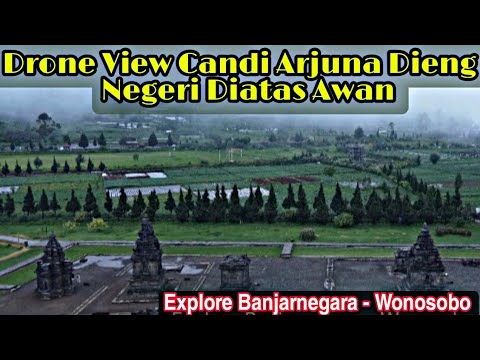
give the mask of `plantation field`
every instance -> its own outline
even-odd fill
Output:
[[[308,176],[317,180],[313,182],[303,182],[309,204],[312,205],[321,181],[323,184],[327,203],[334,196],[336,182],[348,182],[348,186],[342,186],[342,192],[349,200],[353,193],[356,182],[361,182],[367,178],[379,185],[383,182],[384,178],[365,172],[347,168],[337,167],[334,175],[330,177],[323,174],[326,165],[314,164],[283,165],[273,166],[231,166],[219,168],[197,168],[173,169],[166,172],[168,177],[164,179],[132,179],[104,180],[105,188],[116,188],[120,187],[180,185],[186,188],[191,187],[194,191],[198,190],[203,191],[204,189],[213,190],[216,184],[223,185],[228,189],[232,188],[235,183],[240,187],[256,186],[263,179],[269,179],[273,183],[280,207],[282,200],[287,194],[288,185],[279,183],[274,179],[289,177],[296,182],[301,182],[295,178]],[[365,201],[372,191],[368,189],[362,192]],[[293,184],[295,193],[298,189],[298,184]],[[268,191],[269,185],[260,185]]]
[[[235,224],[221,223],[217,224],[179,223],[171,221],[155,222],[154,227],[157,236],[160,241],[231,241],[262,242],[282,242],[299,241],[299,233],[306,227],[313,228],[317,236],[316,241],[327,243],[376,243],[399,244],[412,244],[416,240],[421,228],[420,224],[408,226],[393,226],[385,224],[371,225],[367,224],[345,229],[340,229],[330,225],[324,226],[311,224],[307,225],[281,223],[273,224],[254,223]],[[124,240],[135,241],[140,227],[139,221],[135,221],[127,219],[123,221],[108,221],[108,229],[101,231],[89,231],[85,225],[81,224],[72,230],[63,229],[63,222],[55,222],[50,219],[40,222],[14,224],[2,224],[2,234],[29,239],[45,239],[51,231],[55,232],[59,240],[77,241],[82,240]],[[457,235],[435,236],[434,226],[431,230],[432,236],[437,243],[466,244],[480,244],[480,224],[467,224],[466,228],[472,231],[472,237],[462,237]],[[45,227],[49,228],[46,235]]]
[[[412,171],[418,178],[422,178],[430,184],[443,184],[442,192],[450,191],[451,196],[454,192],[454,182],[456,174],[459,173],[462,175],[463,183],[461,190],[462,198],[464,202],[470,202],[475,206],[480,206],[480,159],[442,159],[435,166],[430,162],[422,164],[420,167],[416,168]]]
[[[420,155],[421,159],[421,165],[410,170],[417,176],[418,180],[422,179],[429,184],[440,184],[442,193],[445,194],[448,190],[452,196],[454,192],[454,181],[457,173],[461,173],[464,184],[461,189],[461,192],[464,203],[469,202],[476,207],[480,207],[480,160],[473,158],[462,158],[442,153],[441,150],[422,150],[383,151],[376,152],[376,154],[384,155],[395,154],[399,156],[415,156]],[[434,166],[429,159],[431,152],[438,152],[441,156],[441,158]],[[402,172],[405,176],[409,169],[405,169]]]
[[[207,165],[213,165],[221,163],[226,163],[230,161],[230,156],[227,150],[221,150],[219,159],[219,152],[214,150],[184,150],[160,149],[153,151],[144,151],[140,150],[137,152],[105,152],[83,153],[86,162],[82,164],[82,169],[86,169],[88,159],[90,157],[96,168],[101,161],[107,166],[107,170],[142,170],[146,168],[164,169],[168,168],[177,167]],[[30,154],[20,153],[2,153],[0,156],[0,164],[3,165],[6,161],[12,174],[17,160],[24,172],[29,159],[34,170],[33,160],[38,156],[43,162],[43,164],[38,171],[49,172],[52,165],[54,156],[60,165],[59,172],[61,172],[65,161],[67,161],[72,171],[74,170],[77,153],[71,152],[63,153],[34,153]],[[270,160],[284,157],[289,158],[301,154],[302,149],[282,148],[269,148],[267,149],[243,149],[242,154],[240,151],[233,153],[233,161],[241,163],[250,163],[259,160]],[[133,159],[133,154],[138,154],[138,160]]]

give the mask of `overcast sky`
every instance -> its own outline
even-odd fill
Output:
[[[20,89],[12,88],[0,88],[0,112],[7,113],[16,113],[23,116],[35,117],[42,112],[47,112],[53,116],[70,117],[80,116],[86,113],[92,113],[91,98],[91,89],[65,88],[25,88]],[[418,89],[410,89],[410,107],[407,116],[413,116],[419,113],[426,112],[432,115],[441,111],[447,116],[451,116],[476,122],[480,120],[480,89],[456,88]],[[349,119],[354,118],[360,122],[372,118],[372,115],[357,116],[348,114]],[[385,114],[380,116],[384,118]]]

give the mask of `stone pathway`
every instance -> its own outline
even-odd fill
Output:
[[[285,243],[283,246],[281,256],[283,258],[290,258],[292,255],[293,247],[293,243]]]

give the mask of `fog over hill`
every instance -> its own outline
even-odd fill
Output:
[[[480,133],[480,89],[455,88],[436,89],[410,89],[410,104],[408,113],[403,115],[252,115],[194,116],[195,120],[238,118],[264,123],[266,127],[298,124],[300,126],[312,126],[350,131],[352,127],[361,126],[368,132],[375,132],[378,128],[385,129],[392,120],[398,131],[430,133],[444,133],[452,135],[472,135]],[[30,120],[34,120],[41,112],[46,112],[59,121],[77,121],[87,114],[93,114],[90,89],[66,88],[0,88],[0,113],[4,115]]]

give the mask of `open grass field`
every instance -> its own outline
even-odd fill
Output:
[[[236,241],[259,242],[282,242],[299,241],[299,233],[306,227],[313,228],[317,236],[317,242],[334,243],[376,243],[399,244],[412,244],[416,240],[422,225],[400,226],[393,226],[385,224],[379,224],[374,226],[366,224],[347,229],[340,229],[330,225],[329,226],[290,224],[283,223],[271,224],[256,223],[250,224],[232,224],[224,223],[214,224],[180,223],[168,221],[154,223],[154,228],[159,241]],[[43,239],[53,230],[56,234],[58,239],[74,241],[85,240],[136,240],[140,225],[138,221],[125,220],[120,222],[109,222],[109,228],[101,232],[89,231],[85,225],[80,225],[70,231],[65,230],[61,223],[51,223],[47,225],[41,222],[36,223],[16,224],[2,226],[2,232],[6,235],[18,236],[22,238]],[[437,243],[466,244],[480,244],[480,224],[469,224],[465,227],[472,231],[472,237],[463,237],[456,235],[436,236],[433,226],[431,230],[432,236]],[[45,234],[45,227],[49,229]]]
[[[85,161],[81,168],[85,169],[89,157],[97,168],[101,161],[107,166],[107,170],[141,170],[145,168],[153,168],[162,169],[175,167],[196,166],[204,164],[213,165],[221,163],[226,163],[230,161],[230,156],[227,150],[215,151],[217,150],[183,150],[159,149],[155,151],[121,152],[106,152],[84,153]],[[60,173],[66,160],[73,172],[77,153],[71,152],[64,153],[34,153],[30,154],[22,153],[2,153],[0,156],[0,164],[7,162],[12,173],[17,161],[24,171],[29,159],[33,168],[34,166],[33,161],[37,156],[43,161],[43,165],[37,170],[44,172],[49,172],[55,155],[56,160],[61,166]],[[250,163],[260,160],[270,160],[283,157],[290,158],[296,155],[300,155],[303,149],[283,148],[270,148],[266,149],[245,149],[241,152],[239,150],[232,155],[235,162],[246,163]],[[133,159],[133,154],[138,154],[138,160]]]
[[[0,243],[0,258],[7,256],[13,253],[14,253],[20,249],[14,247],[5,245]]]
[[[28,251],[22,253],[15,257],[10,258],[6,260],[0,261],[0,270],[3,270],[8,268],[16,264],[29,259],[43,252],[43,250],[42,249],[34,248],[28,248]]]

